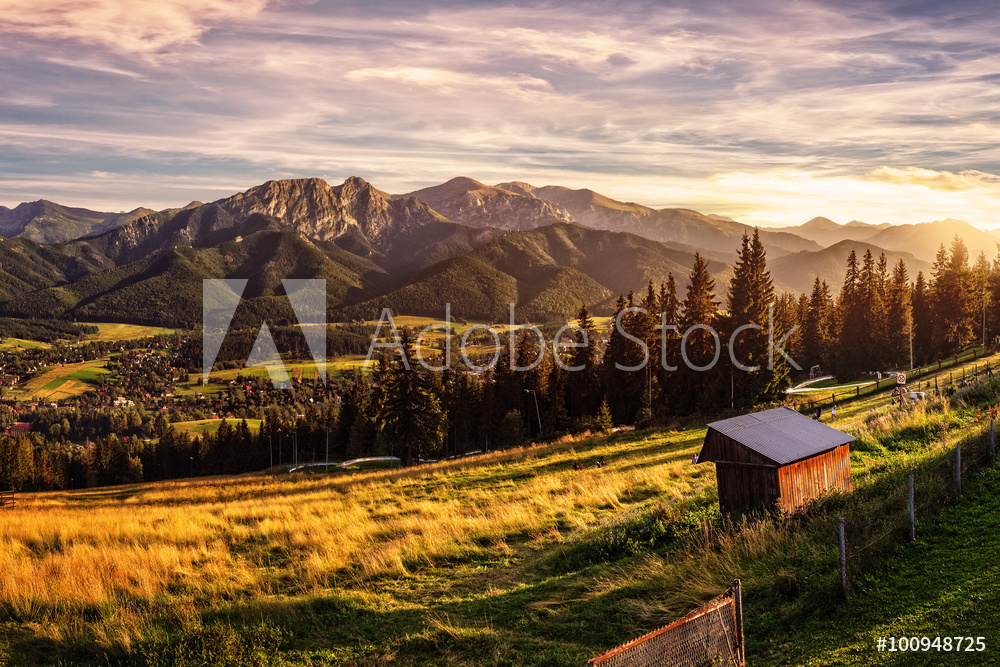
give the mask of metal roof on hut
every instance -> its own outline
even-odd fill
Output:
[[[698,462],[716,462],[720,506],[725,513],[754,507],[779,505],[789,512],[831,488],[849,491],[853,489],[848,444],[856,438],[785,407],[735,417],[710,424]]]
[[[742,444],[778,464],[787,464],[826,451],[855,440],[852,436],[806,416],[788,407],[777,408],[735,417],[709,424],[709,428]],[[699,461],[703,460],[703,456],[699,456]],[[707,453],[703,448],[702,455]]]

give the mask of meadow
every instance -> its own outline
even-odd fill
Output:
[[[187,433],[193,436],[198,435],[203,435],[207,433],[214,433],[218,431],[223,421],[222,419],[207,419],[190,421],[174,422],[171,424],[178,433]],[[253,433],[259,431],[263,420],[259,419],[246,419],[248,426]],[[240,420],[235,420],[231,419],[227,422],[232,426],[237,425]]]
[[[26,400],[54,401],[81,395],[87,391],[95,389],[99,377],[109,375],[110,371],[105,368],[108,358],[69,364],[62,364],[51,367],[40,375],[18,386],[17,397]]]
[[[830,664],[823,656],[847,646],[838,656],[855,656],[880,626],[863,609],[834,603],[836,546],[825,518],[802,522],[768,519],[732,525],[719,521],[713,466],[691,464],[705,434],[705,427],[592,435],[403,470],[321,474],[256,474],[18,496],[18,507],[0,512],[0,649],[21,665],[90,665],[245,664],[267,654],[266,664],[309,665],[372,664],[578,664],[612,646],[675,619],[742,577],[746,588],[748,654],[762,664]],[[995,385],[905,409],[889,405],[885,392],[842,404],[836,425],[859,437],[851,456],[857,496],[861,500],[904,466],[940,455],[945,442],[982,426],[985,406],[996,404]],[[864,605],[906,618],[919,595],[882,607],[878,577],[860,582]],[[967,559],[985,545],[973,538],[982,527],[960,531]],[[927,533],[917,558],[943,558],[944,547],[928,542],[938,534]],[[773,648],[776,639],[796,648],[794,660]],[[950,604],[941,589],[926,603]],[[810,649],[808,630],[826,638]],[[851,501],[833,497],[830,512]]]

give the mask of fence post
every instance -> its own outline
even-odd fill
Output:
[[[995,450],[994,446],[995,440],[994,417],[991,417],[990,431],[989,444],[989,459],[991,468],[995,462]]]
[[[856,388],[856,396],[860,396],[860,385],[857,385]]]
[[[840,584],[842,596],[846,599],[847,595],[847,581],[846,558],[845,529],[845,522],[844,518],[839,518],[839,548],[840,570]]]
[[[961,458],[961,445],[960,443],[956,446],[957,468],[957,494],[959,499],[961,496],[961,475],[962,471]]]
[[[734,593],[735,616],[736,628],[736,635],[738,643],[738,659],[741,666],[745,664],[744,636],[743,629],[743,616],[741,586],[741,581],[737,579],[733,581]]]
[[[910,542],[915,541],[915,519],[914,496],[914,479],[913,475],[909,475],[909,509],[910,531]]]

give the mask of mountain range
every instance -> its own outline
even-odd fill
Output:
[[[201,320],[201,284],[205,278],[249,278],[240,317],[261,317],[281,323],[294,322],[281,288],[282,278],[326,278],[330,316],[337,319],[370,319],[387,306],[396,314],[443,315],[444,303],[452,303],[452,316],[488,320],[506,319],[508,303],[516,303],[518,320],[540,321],[572,317],[583,302],[599,313],[609,312],[616,296],[675,276],[681,294],[696,251],[708,257],[719,295],[723,295],[742,236],[754,230],[730,218],[684,209],[655,209],[609,198],[592,191],[510,182],[490,186],[466,177],[402,195],[391,195],[354,176],[336,187],[318,178],[271,181],[218,201],[159,211],[142,208],[126,213],[102,213],[40,201],[0,210],[0,256],[0,314],[192,326]],[[997,237],[955,220],[897,227],[854,222],[842,225],[816,217],[798,228],[760,230],[778,291],[809,291],[815,275],[839,289],[848,250],[885,252],[891,264],[903,258],[914,278],[917,271],[927,272],[939,244],[959,234],[974,253],[996,247]]]

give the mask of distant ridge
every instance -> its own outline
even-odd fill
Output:
[[[808,294],[811,290],[816,277],[826,281],[835,295],[841,290],[846,274],[846,261],[851,250],[855,251],[859,259],[869,250],[877,258],[880,254],[885,253],[890,268],[902,259],[907,267],[910,280],[915,280],[918,272],[923,270],[925,277],[929,277],[931,264],[916,257],[912,253],[888,250],[866,242],[845,240],[822,250],[795,253],[767,262],[773,278],[788,285],[797,292]]]
[[[981,251],[991,260],[997,256],[997,236],[981,230],[964,221],[952,219],[946,219],[927,223],[892,226],[869,238],[869,242],[888,249],[897,250],[904,250],[912,253],[919,258],[929,262],[933,261],[939,247],[942,243],[948,248],[956,236],[961,238],[969,250],[972,262]]]
[[[67,207],[47,200],[40,200],[29,203],[23,203],[12,209],[0,206],[0,236],[11,238],[16,237],[23,237],[39,243],[58,243],[107,231],[154,212],[144,208],[138,208],[126,213],[112,213],[92,211],[88,209]]]
[[[887,223],[875,224],[854,220],[842,225],[822,216],[818,216],[811,219],[802,225],[777,228],[770,228],[774,231],[784,231],[815,242],[821,246],[825,247],[833,245],[845,240],[863,241],[869,240],[881,231],[892,226]]]

